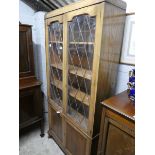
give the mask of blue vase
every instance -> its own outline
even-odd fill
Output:
[[[133,70],[129,71],[129,82],[127,83],[128,85],[128,91],[127,89],[128,93],[128,96],[130,100],[134,103],[135,103],[135,69],[131,69]]]

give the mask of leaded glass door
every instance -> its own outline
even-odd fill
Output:
[[[65,17],[67,23],[66,26],[68,36],[67,39],[67,48],[66,46],[67,52],[67,82],[68,86],[67,97],[66,111],[68,119],[75,123],[81,128],[86,131],[88,131],[88,126],[90,118],[91,89],[92,79],[93,60],[94,52],[95,39],[96,29],[96,15],[97,9],[96,11],[96,6],[91,6],[93,7],[85,8],[81,9],[67,14]]]
[[[48,44],[49,48],[48,52],[49,70],[49,81],[50,85],[48,91],[49,89],[50,102],[55,105],[58,109],[62,109],[63,106],[62,101],[62,82],[63,78],[62,74],[63,58],[63,29],[62,16],[59,16],[48,20]]]

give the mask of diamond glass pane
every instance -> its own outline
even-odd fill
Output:
[[[50,73],[50,87],[51,85],[50,89],[51,99],[60,106],[62,106],[62,64],[63,56],[62,58],[63,52],[63,25],[58,22],[53,22],[49,27],[49,55]]]
[[[91,17],[88,15],[81,15],[73,18],[71,22],[70,21],[68,25],[69,33],[69,43],[68,60],[68,64],[69,68],[68,73],[69,71],[68,82],[68,99],[67,112],[69,115],[78,125],[87,130],[88,124],[89,111],[90,97],[91,84],[92,72],[93,57],[94,49],[94,44],[96,23],[96,19],[95,17]]]

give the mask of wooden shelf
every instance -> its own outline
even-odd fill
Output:
[[[75,75],[79,76],[83,78],[87,78],[85,79],[91,80],[92,74],[91,75],[91,70],[89,70],[81,68],[71,65],[69,65],[69,72],[72,74],[77,74]],[[83,76],[84,75],[86,76]]]
[[[68,90],[69,88],[69,95],[74,98],[75,98],[76,95],[76,99],[82,103],[83,103],[88,106],[89,106],[90,97],[91,96],[85,93],[70,86],[69,86]],[[56,82],[51,82],[51,84],[55,86],[59,89],[62,90],[63,89],[62,86],[62,81],[57,80],[53,80]]]
[[[62,70],[62,64],[60,63],[56,64],[51,64],[51,67],[54,67],[59,69]]]
[[[61,81],[54,79],[55,82],[51,82],[51,84],[57,87],[58,89],[62,90],[62,85],[63,85],[62,81]]]
[[[94,42],[69,42],[69,44],[82,44],[80,45],[84,44],[89,45],[94,45]]]
[[[88,106],[89,106],[90,97],[91,96],[83,92],[72,87],[70,87],[69,91],[69,95],[74,98],[75,98],[76,95],[76,99],[82,103],[83,103]]]
[[[49,43],[56,43],[63,44],[63,42],[61,41],[49,41]]]
[[[70,117],[79,124],[80,122],[80,126],[86,130],[87,130],[88,124],[88,119],[83,115],[71,107],[69,107],[70,111],[68,113],[69,117]]]
[[[85,78],[89,80],[91,80],[92,74],[91,75],[91,70],[89,70],[81,68],[71,65],[69,65],[69,73],[76,75],[80,77]],[[62,64],[60,63],[56,64],[51,64],[51,66],[59,69],[62,70]],[[83,76],[84,75],[86,76]]]
[[[69,42],[69,44],[82,44],[80,45],[84,44],[89,45],[94,45],[94,42]],[[63,44],[63,41],[49,41],[49,43],[56,43]]]

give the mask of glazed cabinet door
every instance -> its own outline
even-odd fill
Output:
[[[94,84],[92,87],[93,79],[93,71],[95,66],[93,65],[94,61],[94,55],[96,50],[97,34],[97,24],[99,21],[99,17],[100,9],[99,5],[95,5],[84,8],[65,14],[63,18],[64,22],[64,34],[65,38],[64,43],[64,58],[65,56],[64,65],[64,73],[63,71],[64,77],[64,95],[65,111],[68,119],[74,124],[82,130],[90,134],[89,124],[93,118],[92,113],[95,102],[91,99],[92,97],[92,90],[95,86]],[[99,68],[95,68],[96,70]]]
[[[62,82],[63,78],[62,73],[63,55],[63,20],[62,16],[58,16],[58,17],[51,18],[46,21],[47,22],[46,25],[46,47],[48,47],[47,52],[47,69],[48,88],[48,92],[49,102],[50,103],[57,108],[57,110],[62,111],[63,106],[62,101]]]
[[[47,69],[48,97],[49,108],[48,109],[49,113],[48,117],[49,123],[49,136],[53,136],[56,141],[60,144],[64,143],[63,142],[63,124],[62,119],[63,104],[62,100],[63,96],[62,90],[63,82],[62,68],[63,64],[63,16],[57,16],[46,20],[46,47]]]

